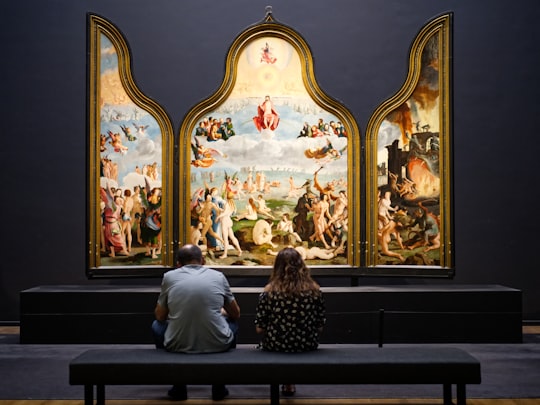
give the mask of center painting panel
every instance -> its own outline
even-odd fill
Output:
[[[294,246],[311,265],[347,265],[348,195],[348,130],[339,117],[317,104],[304,84],[306,59],[287,41],[275,36],[261,36],[252,40],[240,50],[234,61],[233,83],[227,96],[197,115],[191,128],[190,189],[190,240],[207,252],[207,263],[219,266],[271,266],[278,251],[287,246]]]

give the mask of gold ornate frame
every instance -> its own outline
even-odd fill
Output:
[[[269,6],[264,19],[238,34],[228,50],[222,83],[214,93],[188,110],[175,143],[170,119],[161,106],[138,90],[131,72],[130,52],[126,40],[114,25],[97,15],[88,14],[88,187],[88,238],[87,277],[158,276],[174,265],[174,248],[185,243],[196,243],[206,250],[207,264],[232,276],[268,275],[276,250],[291,244],[300,250],[315,275],[333,276],[387,275],[392,276],[454,276],[452,204],[452,181],[451,12],[435,18],[421,29],[410,47],[408,74],[401,88],[372,113],[364,140],[353,116],[343,104],[326,94],[319,86],[314,75],[314,61],[308,44],[296,30],[275,20]],[[283,218],[301,217],[297,209],[308,200],[313,215],[324,206],[317,200],[327,200],[330,217],[319,234],[296,223],[293,230],[276,229]],[[121,253],[113,240],[126,221],[133,237],[147,218],[150,225],[160,224],[148,240],[132,244],[133,252]],[[234,237],[211,241],[210,227],[203,225],[223,217],[228,213]],[[131,217],[118,207],[130,198],[116,199],[134,184],[144,191],[133,188],[132,198],[140,197],[147,210],[131,211]],[[271,210],[258,212],[254,219],[243,216],[249,198],[263,197],[258,206]],[[335,246],[319,236],[331,226],[335,227]],[[340,210],[331,201],[336,192],[343,191]],[[380,203],[383,195],[389,196],[386,212],[382,219]],[[256,173],[267,179],[262,189],[251,177]],[[272,238],[262,240],[259,233],[268,230]],[[263,113],[263,100],[275,103]],[[286,177],[290,180],[289,194],[284,196]],[[109,166],[110,162],[119,166],[119,175]],[[210,117],[220,125],[203,124]],[[427,189],[419,173],[428,176]],[[258,222],[265,229],[254,232]],[[317,117],[323,126],[314,125]],[[418,172],[422,166],[431,170]]]
[[[88,160],[88,268],[87,273],[88,277],[161,274],[164,269],[173,265],[172,177],[173,129],[166,112],[155,102],[143,94],[136,85],[131,72],[130,52],[126,41],[118,29],[104,18],[89,13],[88,18],[89,35],[88,42],[88,129],[87,138]],[[135,227],[139,230],[143,226],[143,243],[133,242],[130,250],[127,242],[122,246],[117,235],[125,229],[133,229],[134,238],[138,239]],[[129,199],[136,207],[129,211],[126,204]],[[154,226],[149,228],[142,223]]]
[[[408,75],[401,89],[392,97],[380,105],[371,117],[366,130],[366,171],[368,175],[366,193],[366,226],[367,233],[365,274],[394,274],[432,276],[453,275],[452,182],[452,155],[451,42],[452,14],[448,13],[435,18],[424,27],[415,38],[410,50]],[[392,221],[382,218],[385,211],[384,206],[378,211],[383,194],[392,195],[387,205],[397,210],[391,213]],[[425,229],[410,227],[415,215],[429,216],[433,227],[428,224]],[[384,143],[393,126],[400,128],[402,139],[396,138],[391,144]],[[396,237],[400,235],[407,237],[414,235],[419,236],[401,250]],[[383,147],[388,149],[388,159],[380,158]],[[397,224],[398,232],[391,234],[392,223]],[[428,82],[435,77],[435,85]],[[415,181],[410,180],[412,175],[416,175]],[[425,167],[434,168],[430,173]],[[418,120],[414,129],[414,119]],[[437,225],[439,234],[435,235]]]
[[[343,124],[347,135],[346,153],[342,152],[347,160],[346,175],[348,210],[348,232],[344,252],[336,255],[332,258],[307,260],[314,273],[351,275],[360,264],[360,174],[360,133],[352,114],[341,104],[323,92],[317,83],[314,75],[312,54],[306,41],[293,29],[274,20],[270,6],[263,21],[248,28],[235,39],[228,51],[223,82],[214,94],[197,104],[189,111],[181,125],[179,136],[179,165],[178,169],[179,211],[179,244],[191,241],[198,214],[193,215],[192,204],[196,199],[196,193],[200,192],[203,197],[208,193],[210,187],[206,187],[206,192],[195,187],[193,182],[194,174],[201,171],[199,165],[206,164],[195,157],[192,148],[193,142],[200,144],[203,138],[194,134],[203,119],[211,115],[218,116],[222,106],[226,105],[231,98],[240,99],[239,95],[248,94],[242,104],[255,114],[257,107],[246,100],[253,94],[247,89],[264,87],[267,83],[260,75],[253,78],[249,69],[243,69],[243,59],[249,58],[249,50],[253,48],[261,49],[259,45],[264,43],[260,60],[253,63],[261,70],[268,68],[265,72],[272,80],[277,71],[269,69],[274,59],[265,60],[265,52],[275,45],[278,50],[288,47],[292,49],[292,58],[297,57],[299,62],[299,80],[289,83],[288,88],[293,90],[285,90],[276,98],[281,98],[281,109],[287,109],[286,102],[295,94],[303,94],[327,116],[332,116]],[[209,254],[207,262],[230,275],[241,274],[266,274],[274,258],[266,253],[269,245],[256,246],[251,242],[251,250],[247,247],[240,256],[235,252],[232,261],[229,254],[227,260],[220,260],[217,252]],[[275,132],[268,135],[277,138],[288,135],[278,127]],[[288,162],[274,163],[283,170],[287,164],[296,167],[291,158]],[[275,247],[287,246],[289,240],[282,238]],[[294,244],[299,248],[308,248],[306,240]],[[229,178],[234,174],[221,169],[220,175]],[[258,96],[262,101],[267,93],[261,91]],[[260,165],[264,167],[265,156],[260,156]],[[301,121],[294,134],[298,133],[303,125]],[[224,153],[220,153],[217,160],[224,160]],[[283,214],[277,207],[272,213]],[[215,144],[207,142],[205,148]],[[242,135],[236,135],[233,139],[237,140]],[[281,118],[280,125],[287,123]],[[223,198],[222,188],[218,187]],[[215,159],[207,154],[208,159]],[[220,140],[222,146],[227,144]],[[254,125],[251,129],[256,132]],[[260,216],[257,222],[262,220]]]

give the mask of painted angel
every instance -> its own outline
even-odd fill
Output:
[[[110,139],[109,143],[113,146],[115,152],[116,152],[124,154],[128,151],[128,147],[123,145],[122,142],[120,133],[113,133],[113,132],[109,130],[108,133]]]
[[[226,155],[214,148],[210,148],[205,146],[201,144],[198,138],[194,138],[194,142],[191,143],[192,153],[193,151],[194,158],[191,162],[192,166],[207,168],[212,166],[216,161],[215,156],[226,157]]]

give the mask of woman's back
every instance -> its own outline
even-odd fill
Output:
[[[263,350],[286,352],[300,352],[313,350],[318,347],[320,333],[325,322],[325,309],[323,296],[320,290],[308,290],[293,294],[277,291],[272,291],[268,286],[261,295],[257,306],[255,324],[258,329],[264,330],[264,334],[260,345]]]

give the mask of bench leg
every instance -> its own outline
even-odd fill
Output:
[[[89,385],[88,384],[84,385],[84,405],[93,405],[93,385]]]
[[[103,385],[97,385],[96,388],[96,405],[105,405],[105,386]]]
[[[280,400],[279,385],[280,384],[271,384],[270,387],[270,393],[271,401],[271,405],[279,405]]]
[[[457,384],[457,405],[466,405],[466,388],[465,384]]]
[[[443,383],[443,401],[444,405],[453,405],[452,398],[452,385],[450,384],[445,383],[444,385]]]

